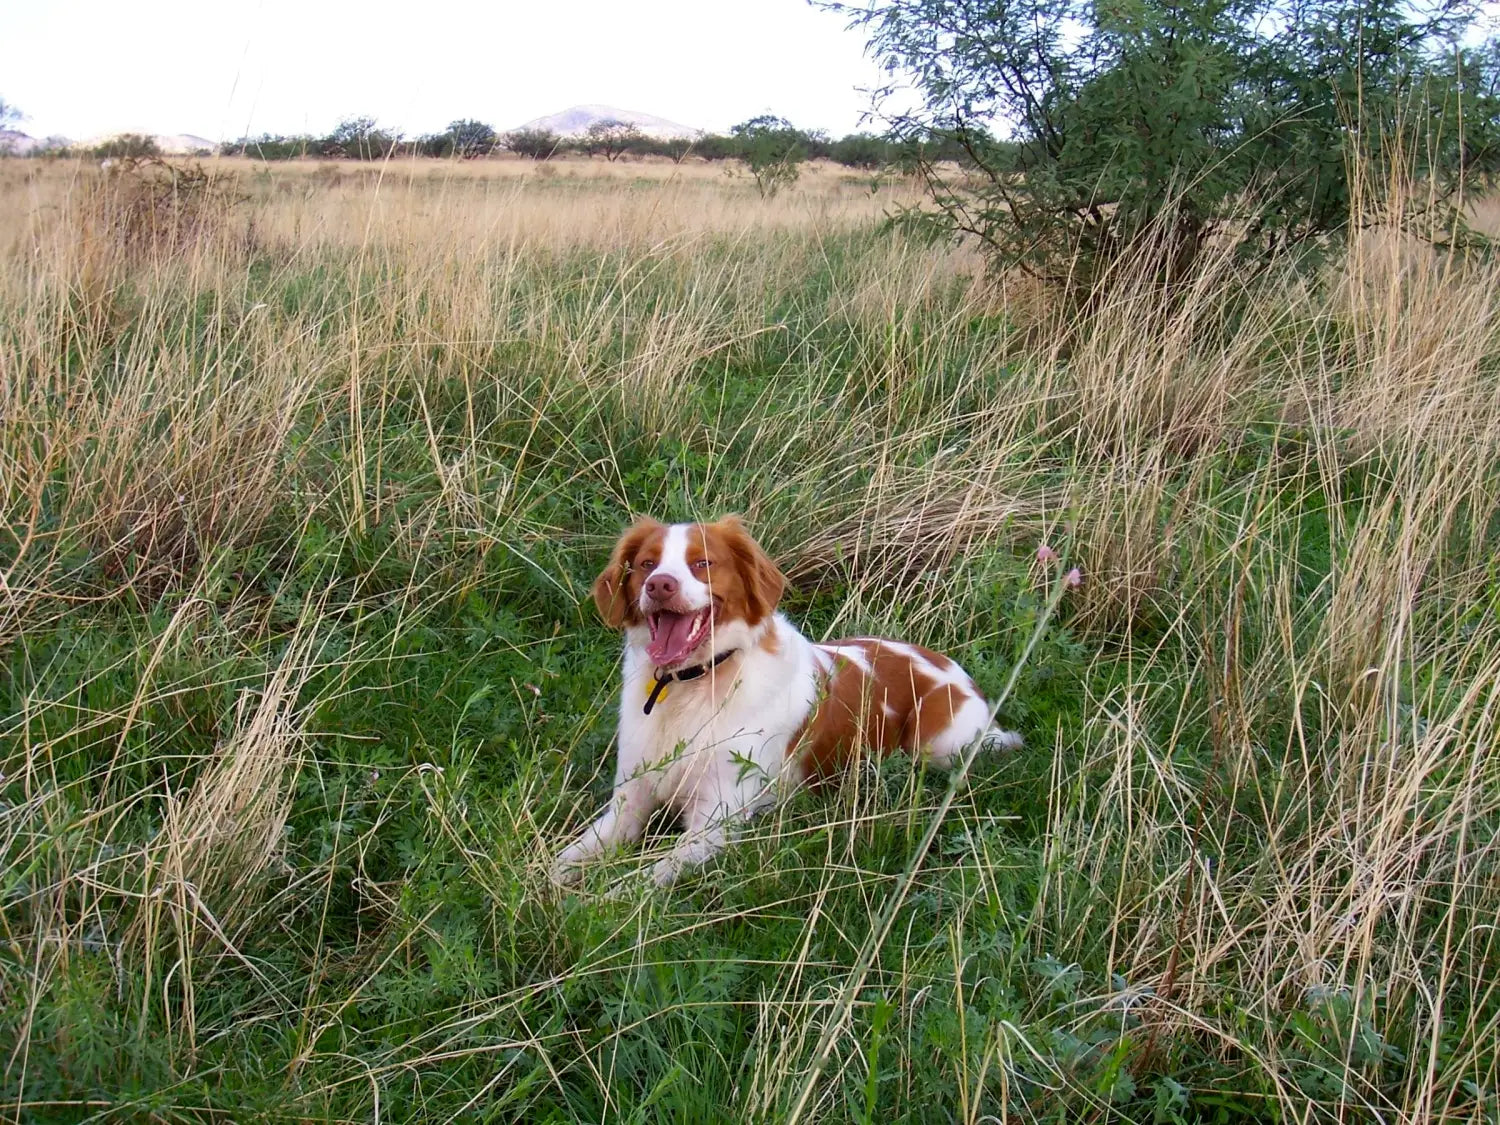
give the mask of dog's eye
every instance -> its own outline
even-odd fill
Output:
[[[708,569],[710,565],[710,561],[707,559],[702,559],[692,563],[692,568],[696,571],[703,571]]]
[[[650,559],[638,560],[634,566],[643,572],[648,572],[655,569],[657,565],[657,561]]]

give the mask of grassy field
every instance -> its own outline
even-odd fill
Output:
[[[1500,556],[1500,269],[1366,233],[1312,275],[1209,261],[1179,302],[1128,276],[1085,313],[1069,315],[1021,278],[986,276],[972,251],[905,241],[879,219],[908,189],[819,168],[769,202],[743,174],[659,165],[218,166],[220,179],[170,193],[89,167],[0,160],[0,1120],[44,1121],[1500,1121]],[[573,893],[547,881],[548,859],[609,792],[617,647],[586,595],[614,537],[631,516],[707,517],[739,510],[793,579],[784,609],[813,637],[888,631],[954,653],[990,693],[1028,748],[980,761],[922,853],[948,780],[901,759],[856,771],[835,795],[798,795],[760,820],[725,858],[672,890],[611,901],[602,888],[644,860],[622,855]],[[1084,575],[1048,615],[1062,570]]]

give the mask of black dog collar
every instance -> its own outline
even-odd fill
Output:
[[[643,713],[649,715],[668,684],[672,682],[685,682],[699,678],[720,665],[738,650],[731,649],[717,656],[709,663],[684,668],[663,676],[656,674],[653,687],[645,703]]]

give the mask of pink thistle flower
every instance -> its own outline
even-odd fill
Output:
[[[1064,581],[1067,588],[1080,588],[1083,582],[1083,577],[1080,568],[1074,567],[1066,574]]]
[[[1037,548],[1036,557],[1038,562],[1044,564],[1052,563],[1057,561],[1059,557],[1056,551],[1048,545],[1044,543]]]

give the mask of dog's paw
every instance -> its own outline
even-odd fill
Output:
[[[560,857],[553,861],[549,869],[549,878],[554,884],[564,887],[575,887],[582,882],[583,868],[574,861]]]
[[[612,881],[601,896],[605,901],[616,902],[637,901],[653,886],[642,878],[642,872],[637,869]]]
[[[684,869],[683,861],[675,855],[668,855],[653,865],[651,875],[651,879],[654,886],[660,888],[671,887],[681,876]]]
[[[1024,744],[1022,737],[1019,733],[1003,730],[997,727],[991,727],[981,739],[981,749],[988,751],[1002,750],[1007,751],[1021,749]]]

